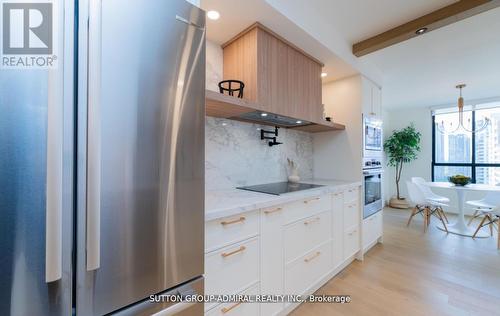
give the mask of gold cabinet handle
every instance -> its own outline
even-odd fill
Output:
[[[317,251],[314,255],[308,258],[306,258],[303,260],[307,263],[318,257],[321,253],[322,252]]]
[[[315,197],[317,198],[314,198],[307,200],[302,201],[306,204],[310,202],[320,200],[320,197]]]
[[[225,314],[227,313],[241,304],[243,303],[241,302],[239,302],[229,307],[225,307],[221,309],[221,311],[224,315]]]
[[[280,207],[270,210],[268,210],[264,211],[265,214],[269,214],[277,212],[282,210],[282,208]]]
[[[312,223],[316,222],[320,220],[320,217],[317,217],[315,218],[304,222],[304,225],[308,225]]]
[[[225,258],[232,255],[242,252],[247,249],[246,248],[245,246],[244,246],[242,246],[236,250],[229,252],[225,252],[220,255],[224,258]]]
[[[243,216],[239,218],[234,220],[228,221],[222,221],[220,224],[224,226],[228,225],[242,222],[246,220],[247,219]]]

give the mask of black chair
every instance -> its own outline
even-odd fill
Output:
[[[233,96],[235,92],[238,92],[237,97],[239,98],[243,98],[243,94],[244,84],[242,81],[236,80],[224,80],[220,82],[219,82],[218,86],[219,86],[220,93],[224,94],[225,91],[227,91],[228,95]],[[233,86],[237,86],[234,89]],[[226,85],[227,87],[224,86]]]

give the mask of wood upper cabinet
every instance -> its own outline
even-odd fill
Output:
[[[255,102],[261,106],[262,110],[312,122],[321,123],[323,120],[321,72],[323,64],[319,61],[308,55],[259,23],[256,23],[223,45],[224,58],[223,71],[224,80],[233,79],[243,81],[245,85],[243,98]]]

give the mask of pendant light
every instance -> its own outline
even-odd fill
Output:
[[[488,126],[490,122],[489,118],[485,118],[482,122],[481,126],[469,129],[464,125],[463,118],[464,103],[464,99],[462,95],[462,89],[466,87],[466,84],[460,84],[455,87],[460,90],[460,92],[457,104],[458,106],[458,121],[455,128],[453,122],[450,122],[448,129],[444,121],[444,120],[437,124],[438,131],[444,134],[455,133],[461,129],[466,132],[474,133],[479,132],[483,130]],[[469,118],[468,122],[471,123],[471,121]]]

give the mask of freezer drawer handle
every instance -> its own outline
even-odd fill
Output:
[[[238,253],[242,252],[246,250],[246,247],[244,246],[242,246],[236,250],[226,253],[227,252],[225,252],[220,255],[224,258],[228,257],[232,255],[234,255]]]
[[[321,253],[322,252],[317,251],[314,255],[308,258],[305,258],[304,261],[305,262],[307,263],[312,261],[314,259],[318,257]]]
[[[224,314],[228,313],[228,312],[242,304],[242,302],[239,302],[229,307],[225,307],[221,309],[221,312]]]
[[[196,304],[195,302],[191,302],[187,303],[188,302],[181,302],[183,303],[178,303],[154,314],[151,315],[154,316],[167,316],[176,315],[181,312],[195,305]]]
[[[243,222],[247,219],[243,216],[239,218],[234,220],[228,221],[222,221],[220,224],[224,226],[238,223]]]
[[[318,198],[314,198],[307,200],[302,201],[306,204],[310,202],[316,201],[321,199],[319,198],[321,197],[316,197]]]
[[[61,65],[58,70],[48,70],[48,99],[47,122],[46,184],[46,232],[45,277],[47,283],[59,280],[62,276],[62,228],[63,172],[63,124],[64,120],[63,113],[64,96],[63,91],[64,76]]]
[[[100,202],[101,170],[101,156],[100,127],[101,123],[100,112],[101,80],[101,0],[91,0],[89,11],[89,36],[88,59],[88,107],[87,176],[87,189],[86,258],[86,265],[87,271],[97,270],[100,266]]]
[[[316,218],[306,221],[304,221],[304,225],[309,225],[316,222],[320,221],[320,217],[316,217]]]
[[[282,209],[282,207],[277,207],[277,208],[271,210],[267,210],[263,212],[266,214],[270,214],[281,211]]]

